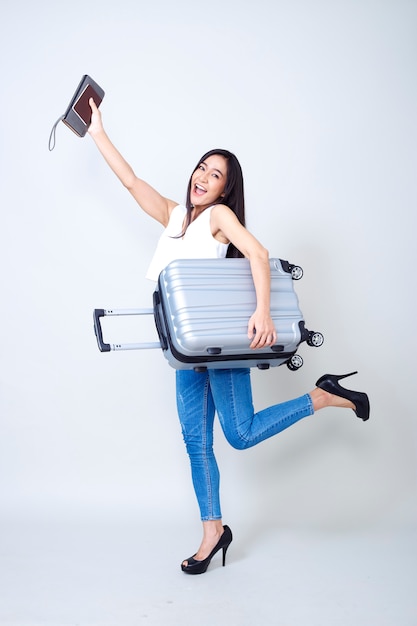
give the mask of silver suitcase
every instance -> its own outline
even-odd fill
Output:
[[[300,279],[303,273],[301,268],[276,258],[270,259],[271,279],[271,316],[276,327],[278,339],[276,345],[254,350],[250,349],[247,334],[248,321],[256,308],[256,296],[249,261],[245,259],[228,259],[190,259],[173,261],[161,272],[154,295],[153,309],[136,309],[118,310],[98,309],[94,311],[95,331],[100,350],[105,351],[115,350],[161,348],[170,365],[176,369],[191,369],[253,367],[264,369],[286,363],[291,370],[299,369],[303,363],[302,357],[296,353],[299,345],[305,341],[309,345],[318,347],[325,341],[321,333],[307,330],[299,306],[298,298],[294,289],[294,280]],[[122,344],[106,344],[103,339],[100,318],[107,315],[142,315],[153,314],[160,343]]]

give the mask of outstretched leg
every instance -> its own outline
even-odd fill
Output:
[[[239,369],[209,370],[210,384],[215,406],[225,435],[229,443],[237,449],[245,449],[253,446],[268,438],[277,434],[303,418],[313,414],[314,410],[313,400],[310,394],[306,394],[298,398],[277,404],[255,413],[253,406],[250,372],[249,368]]]

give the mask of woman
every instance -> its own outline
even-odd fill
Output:
[[[214,150],[205,154],[194,169],[189,182],[185,207],[161,195],[147,183],[137,177],[132,169],[113,145],[104,130],[100,113],[91,98],[92,120],[89,133],[106,161],[143,210],[163,225],[164,229],[147,275],[151,280],[156,280],[161,270],[174,258],[215,258],[229,256],[244,256],[249,260],[255,287],[257,306],[248,323],[248,344],[254,350],[275,344],[277,336],[270,314],[270,277],[268,252],[245,227],[243,184],[241,168],[235,156],[226,150]],[[186,370],[176,370],[177,406],[183,435],[191,465],[193,483],[200,510],[203,527],[203,537],[198,552],[181,563],[182,570],[189,574],[205,573],[212,558],[219,550],[223,550],[223,565],[232,537],[230,528],[222,523],[219,493],[219,473],[213,450],[213,422],[216,411],[229,444],[238,449],[248,448],[280,432],[304,417],[328,406],[353,409],[358,417],[364,420],[369,419],[369,401],[366,394],[347,390],[339,385],[339,380],[348,376],[325,375],[318,380],[315,389],[297,399],[275,405],[255,414],[253,408],[249,369],[209,369],[204,373]]]

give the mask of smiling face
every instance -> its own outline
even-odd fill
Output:
[[[200,163],[191,178],[190,199],[195,208],[204,209],[219,201],[224,191],[227,179],[227,160],[221,155],[214,154],[208,157]]]

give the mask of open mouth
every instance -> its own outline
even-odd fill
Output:
[[[194,187],[194,193],[199,196],[205,195],[206,191],[204,188],[197,184],[195,184]]]

